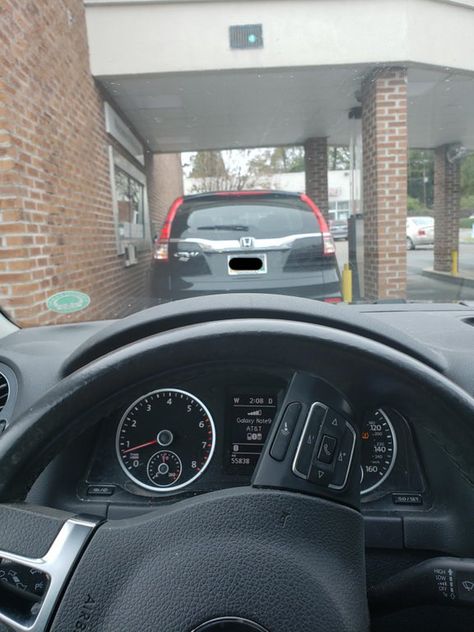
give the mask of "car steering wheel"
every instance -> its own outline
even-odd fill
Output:
[[[107,354],[74,372],[48,391],[38,403],[2,434],[0,447],[0,558],[22,565],[49,584],[43,596],[28,613],[9,601],[0,601],[0,624],[17,631],[150,632],[253,632],[313,632],[316,628],[330,632],[357,632],[369,629],[365,576],[363,521],[357,505],[359,471],[357,449],[348,467],[346,488],[332,491],[294,475],[292,449],[301,443],[308,416],[302,415],[294,429],[288,456],[279,461],[272,458],[270,445],[279,429],[275,423],[250,486],[216,491],[164,505],[140,517],[106,521],[22,503],[32,483],[52,457],[94,422],[90,411],[122,389],[158,373],[163,374],[187,366],[233,363],[256,362],[291,367],[295,374],[286,401],[299,401],[305,411],[325,397],[325,385],[307,388],[308,377],[315,373],[315,359],[331,354],[334,363],[360,370],[370,364],[412,383],[439,407],[448,409],[457,424],[440,423],[430,430],[466,478],[474,482],[474,469],[469,448],[473,442],[474,400],[442,375],[413,358],[380,343],[326,326],[283,320],[243,318],[188,326],[154,335]]]

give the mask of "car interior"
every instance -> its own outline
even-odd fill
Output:
[[[474,632],[474,0],[0,0],[0,632]]]
[[[474,497],[472,344],[474,335],[471,305],[330,305],[304,299],[257,294],[190,298],[145,310],[123,319],[23,329],[1,339],[0,371],[9,390],[3,406],[0,446],[1,550],[0,620],[4,630],[270,630],[367,630],[442,630],[471,631],[474,627]],[[154,410],[159,429],[146,425]]]

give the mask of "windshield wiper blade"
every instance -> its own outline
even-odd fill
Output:
[[[237,231],[248,232],[249,228],[248,226],[243,225],[231,224],[227,225],[219,225],[205,226],[201,226],[197,227],[197,230],[226,230]]]

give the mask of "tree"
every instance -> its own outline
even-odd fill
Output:
[[[305,169],[305,155],[303,146],[297,146],[293,147],[280,147],[264,150],[252,160],[252,169],[257,172],[270,174],[277,173],[284,173],[303,172]],[[350,151],[348,147],[342,146],[330,146],[328,149],[328,170],[346,170],[350,169]]]
[[[304,151],[302,147],[278,147],[274,148],[261,150],[255,150],[249,164],[249,170],[256,176],[269,175],[277,173],[286,173],[304,171]]]
[[[469,154],[462,160],[461,167],[461,193],[463,197],[471,196],[474,195],[474,154]]]
[[[350,155],[350,151],[349,147],[343,146],[328,146],[328,170],[349,170],[351,165]]]
[[[193,154],[190,159],[190,177],[195,179],[191,189],[195,193],[214,191],[251,189],[255,187],[258,179],[261,187],[261,174],[255,172],[252,168],[251,150],[230,150],[228,151],[204,151]]]
[[[248,188],[264,188],[269,186],[269,179],[272,174],[303,172],[305,168],[305,155],[303,146],[290,146],[264,149],[216,151],[203,151],[192,154],[186,167],[189,177],[194,179],[192,187],[193,193],[220,190],[242,190]],[[350,169],[350,152],[348,147],[328,147],[328,169],[345,170]]]
[[[191,159],[191,168],[190,177],[195,178],[206,178],[210,177],[221,178],[226,176],[227,172],[221,151],[201,151],[193,155]]]
[[[433,204],[434,192],[434,154],[432,150],[426,150],[410,149],[408,159],[408,196],[419,201],[420,207],[431,208]]]

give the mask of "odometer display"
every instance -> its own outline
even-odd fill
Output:
[[[192,394],[178,389],[160,389],[142,396],[129,407],[121,419],[117,430],[116,449],[119,462],[126,475],[139,486],[158,492],[165,492],[182,488],[194,481],[204,472],[212,457],[215,445],[215,429],[213,419],[204,404]]]
[[[362,427],[361,442],[361,493],[365,494],[370,492],[377,488],[389,475],[395,462],[397,449],[396,435],[391,422],[387,414],[384,410],[379,408],[367,416]]]

